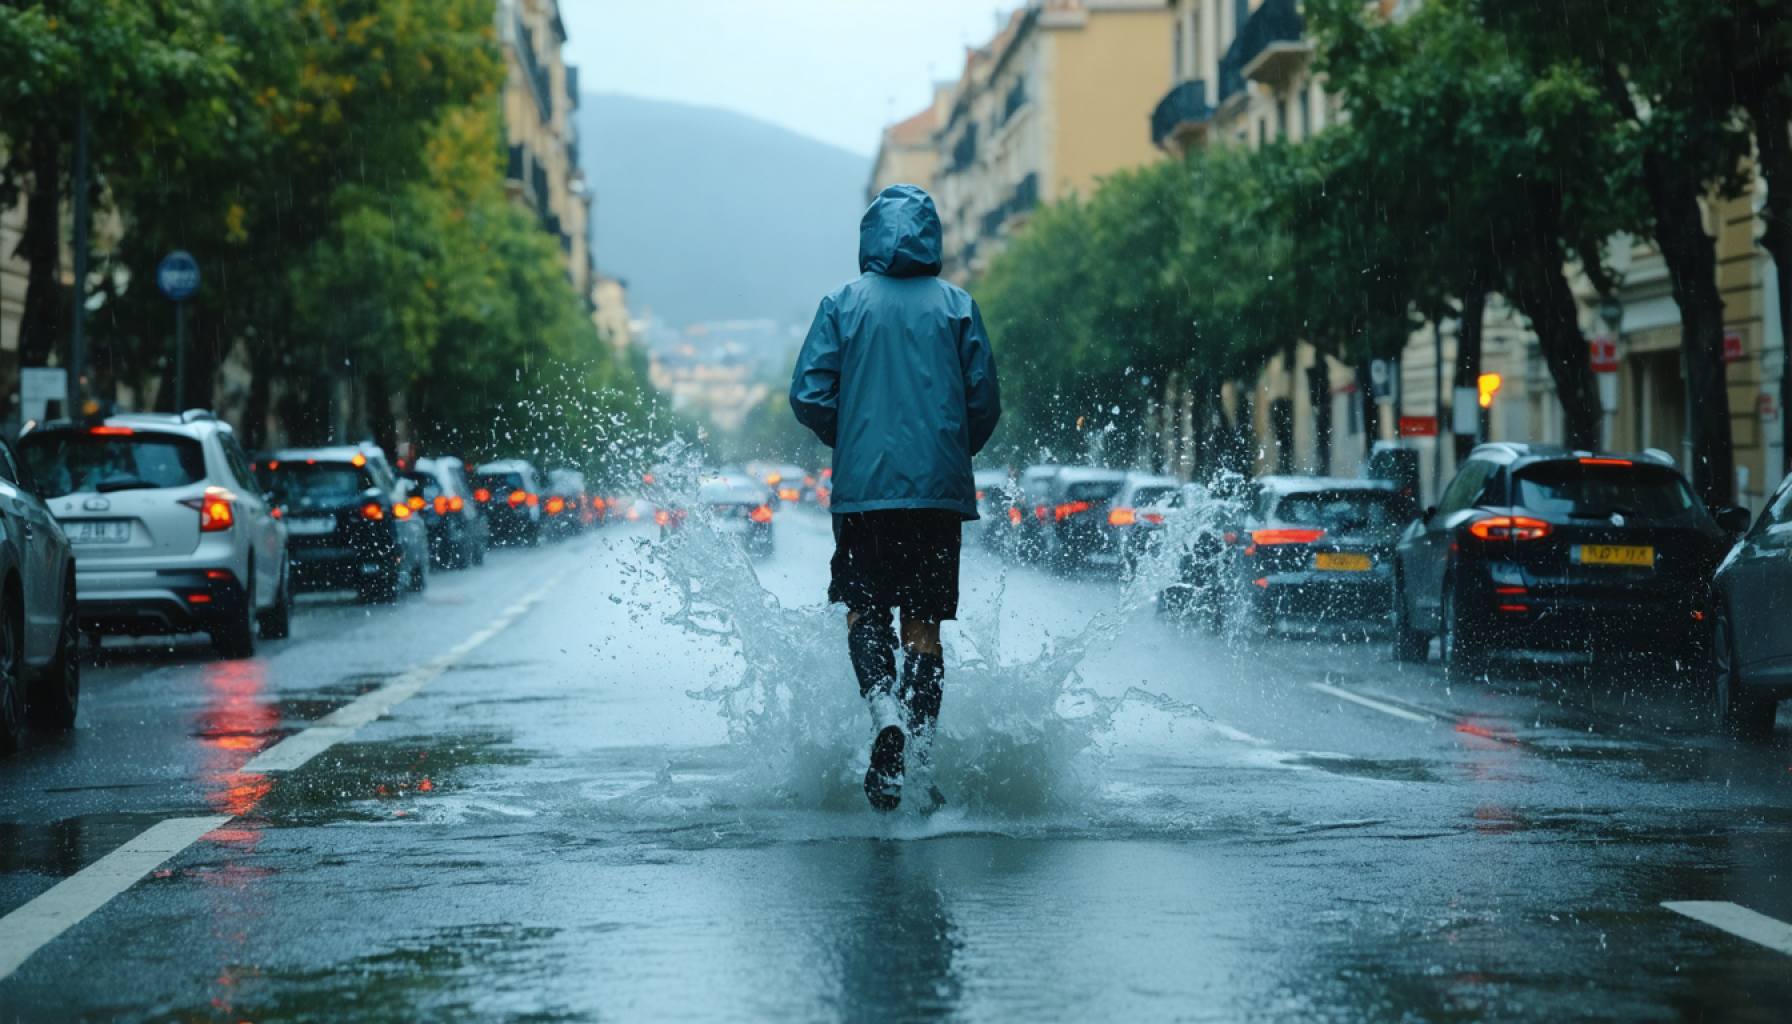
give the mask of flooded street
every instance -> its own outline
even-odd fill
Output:
[[[496,552],[484,567],[436,578],[424,598],[373,610],[325,595],[302,601],[292,636],[247,662],[214,662],[203,645],[110,642],[87,674],[80,727],[0,764],[0,1012],[5,1019],[1330,1019],[1777,1019],[1792,997],[1788,955],[1662,904],[1726,901],[1778,920],[1792,920],[1792,757],[1785,744],[1746,747],[1702,728],[1700,706],[1672,686],[1558,665],[1499,665],[1487,680],[1447,684],[1436,665],[1396,665],[1385,644],[1289,630],[1273,638],[1212,637],[1161,618],[1113,580],[1051,574],[965,546],[965,620],[946,630],[948,673],[934,775],[951,803],[936,815],[871,813],[857,790],[870,732],[847,665],[837,614],[821,604],[831,543],[824,515],[798,510],[778,518],[775,553],[745,571],[745,555],[696,529],[661,546],[655,531],[617,526],[551,549]]]

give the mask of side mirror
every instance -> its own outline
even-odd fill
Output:
[[[1745,508],[1734,506],[1721,506],[1712,509],[1713,517],[1721,528],[1732,534],[1740,534],[1745,532],[1750,528],[1752,517],[1749,511]]]

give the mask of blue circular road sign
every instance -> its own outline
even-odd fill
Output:
[[[200,270],[197,261],[185,250],[176,250],[167,254],[159,263],[156,277],[158,289],[169,299],[177,302],[184,301],[198,290],[200,283]]]

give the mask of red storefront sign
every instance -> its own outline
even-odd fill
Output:
[[[1618,369],[1618,353],[1616,340],[1608,337],[1595,337],[1588,341],[1590,369],[1596,373],[1615,373]]]
[[[1398,421],[1398,434],[1402,437],[1436,437],[1438,432],[1438,422],[1436,416],[1401,416]]]
[[[1744,356],[1743,339],[1739,333],[1726,333],[1723,338],[1722,361],[1727,364],[1741,360]]]

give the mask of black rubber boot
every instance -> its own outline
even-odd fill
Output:
[[[895,654],[897,643],[891,621],[890,611],[862,613],[849,630],[849,656],[859,683],[861,696],[868,699],[877,693],[893,693],[896,687],[897,677]]]
[[[902,727],[891,725],[883,728],[875,738],[864,782],[864,786],[868,801],[874,809],[883,812],[893,811],[900,806],[904,767],[906,739]]]

